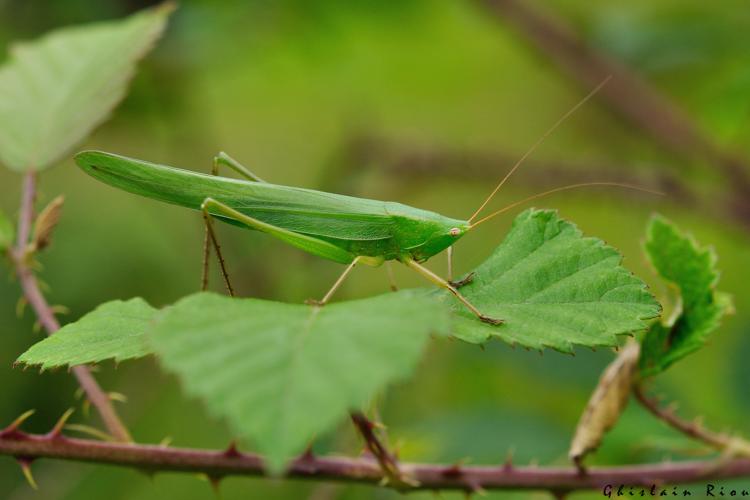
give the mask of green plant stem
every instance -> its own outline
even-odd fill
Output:
[[[34,203],[36,195],[36,175],[32,170],[24,175],[16,245],[12,253],[12,258],[15,268],[25,299],[34,310],[39,322],[50,336],[60,329],[60,325],[40,289],[36,278],[30,265],[27,247],[33,223],[34,211]],[[107,394],[102,390],[88,368],[84,366],[75,366],[72,371],[91,404],[96,408],[110,434],[118,441],[130,442],[131,438],[129,432],[120,419]]]
[[[608,486],[629,485],[648,488],[652,485],[679,484],[750,476],[750,459],[734,459],[721,462],[708,460],[591,468],[584,474],[572,467],[543,467],[533,466],[515,467],[509,464],[494,466],[474,466],[431,464],[400,463],[400,471],[415,481],[412,485],[387,485],[405,491],[428,490],[457,490],[471,492],[486,490],[544,490],[561,493],[579,490],[597,490]],[[27,434],[12,427],[0,432],[0,454],[14,456],[28,462],[38,458],[48,458],[131,467],[150,473],[161,472],[203,473],[215,480],[228,476],[265,476],[262,457],[254,454],[242,453],[231,447],[225,451],[166,447],[157,445],[131,444],[72,438],[57,434]],[[287,478],[349,483],[382,484],[384,473],[379,463],[371,458],[352,458],[336,456],[317,457],[306,453],[291,463],[287,472]]]

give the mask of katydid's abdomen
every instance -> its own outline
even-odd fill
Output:
[[[85,151],[74,157],[79,166],[91,176],[122,190],[161,201],[199,210],[206,198],[212,198],[244,214],[271,225],[326,241],[356,256],[365,256],[386,260],[408,257],[423,261],[451,245],[462,234],[451,234],[450,229],[469,227],[466,222],[398,203],[358,198],[308,189],[208,175],[98,151]],[[249,227],[241,222],[220,214],[213,214],[218,218],[231,224]],[[374,258],[370,263],[378,263]]]

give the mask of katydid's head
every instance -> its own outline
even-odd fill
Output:
[[[426,238],[422,244],[417,247],[412,249],[412,256],[418,261],[422,261],[440,253],[451,246],[463,236],[471,227],[468,221],[464,221],[442,217],[441,220],[433,223],[434,231]]]

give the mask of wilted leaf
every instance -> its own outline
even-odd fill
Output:
[[[666,324],[657,321],[642,339],[641,372],[642,376],[652,376],[664,370],[676,361],[701,348],[706,342],[711,332],[719,326],[721,318],[733,309],[730,297],[715,290],[719,275],[716,265],[716,257],[712,249],[700,247],[690,236],[683,233],[668,220],[660,216],[656,216],[650,221],[645,249],[652,264],[661,277],[677,287],[681,296],[678,308]]]
[[[11,248],[14,242],[15,237],[14,232],[14,226],[11,220],[4,212],[0,211],[0,255],[6,251]]]
[[[53,335],[35,344],[18,358],[17,362],[29,365],[38,365],[43,369],[92,363],[112,359],[117,362],[128,359],[137,358],[150,354],[150,350],[145,342],[144,336],[147,328],[156,311],[142,299],[136,298],[126,301],[117,300],[105,303],[75,322],[67,324]]]
[[[641,280],[620,265],[622,257],[615,249],[594,238],[585,238],[574,225],[559,218],[554,211],[530,209],[522,213],[515,219],[512,229],[493,255],[477,268],[473,282],[461,288],[461,292],[487,316],[506,320],[500,327],[483,324],[445,293],[445,300],[453,301],[455,314],[454,327],[456,337],[469,342],[482,343],[493,337],[534,349],[551,348],[570,353],[573,345],[594,346],[615,346],[617,335],[645,329],[646,320],[658,316],[661,308]]]
[[[271,469],[278,472],[293,457],[304,450],[316,436],[331,429],[353,409],[359,408],[387,384],[407,376],[418,362],[429,333],[443,330],[449,317],[443,306],[418,291],[402,291],[360,300],[330,304],[322,308],[252,299],[236,299],[205,293],[184,298],[166,310],[149,334],[150,341],[165,367],[179,376],[187,392],[204,400],[212,413],[225,418],[240,437],[251,438]]]
[[[51,201],[39,214],[36,218],[34,226],[34,231],[32,241],[35,249],[41,250],[47,247],[51,242],[53,232],[59,221],[64,201],[64,196],[58,196]]]
[[[134,73],[135,64],[152,46],[164,28],[171,6],[165,5],[138,13],[126,19],[57,30],[33,42],[21,43],[12,48],[9,60],[0,69],[0,161],[13,170],[40,170],[54,165],[77,143],[86,137],[92,129],[103,121],[125,94],[127,83]]]
[[[580,466],[585,455],[594,450],[600,445],[606,432],[614,426],[627,404],[638,362],[640,351],[640,345],[635,342],[631,342],[623,348],[617,357],[604,371],[578,423],[569,451],[569,458]]]

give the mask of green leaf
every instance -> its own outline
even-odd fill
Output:
[[[128,359],[138,358],[151,353],[145,341],[144,335],[153,317],[158,312],[139,297],[125,301],[118,300],[105,303],[75,322],[63,326],[58,332],[34,345],[18,358],[17,362],[29,365],[39,365],[43,369],[92,363],[113,359],[117,362]]]
[[[180,377],[187,392],[204,400],[213,414],[226,418],[234,432],[253,441],[272,471],[279,472],[290,459],[304,450],[317,435],[331,429],[353,409],[360,408],[388,383],[407,377],[418,361],[430,332],[440,332],[447,324],[449,317],[447,309],[421,291],[406,290],[360,300],[334,303],[321,308],[253,299],[234,299],[204,292],[184,298],[165,311],[150,334],[150,341],[165,367]]]
[[[505,324],[494,326],[482,323],[446,293],[443,299],[453,301],[455,314],[454,333],[457,338],[474,343],[482,343],[493,337],[534,349],[549,347],[569,353],[573,345],[594,346],[611,346],[616,344],[616,335],[646,329],[645,320],[658,316],[660,307],[641,280],[620,265],[622,257],[615,249],[594,238],[584,238],[576,226],[559,218],[554,211],[529,209],[516,218],[508,235],[492,256],[476,269],[474,281],[459,290],[487,316],[505,320]]]
[[[146,10],[119,21],[102,22],[80,27],[63,28],[52,32],[35,41],[13,46],[9,59],[0,69],[0,161],[13,170],[20,171],[45,169],[53,165],[103,121],[125,94],[127,85],[134,72],[135,65],[150,49],[163,30],[172,6],[167,4],[160,7]]]
[[[716,266],[716,257],[712,249],[700,247],[692,237],[683,233],[671,222],[660,216],[654,216],[648,226],[645,250],[652,264],[660,276],[677,288],[680,294],[680,305],[667,324],[656,322],[642,339],[641,376],[652,376],[664,370],[676,361],[701,348],[706,342],[711,332],[719,326],[721,318],[732,310],[732,302],[729,296],[715,290],[719,276]]]
[[[0,211],[0,254],[1,254],[8,250],[13,245],[15,237],[14,232],[14,226],[11,220],[4,212]]]

